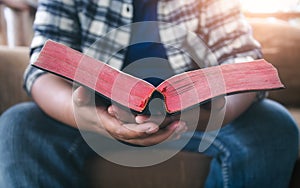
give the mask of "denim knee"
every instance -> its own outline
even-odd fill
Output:
[[[295,120],[290,113],[284,106],[277,102],[272,100],[266,99],[261,102],[257,104],[258,112],[257,111],[258,115],[256,118],[260,119],[262,121],[271,121],[267,124],[271,124],[274,128],[269,131],[271,132],[280,131],[280,135],[282,136],[281,140],[282,139],[286,138],[286,142],[293,143],[299,145],[299,129],[297,124]]]
[[[218,149],[210,148],[213,153],[217,160],[213,160],[209,177],[208,176],[207,187],[213,187],[219,182],[215,182],[216,178],[214,176],[222,169],[222,182],[224,186],[233,187],[287,187],[298,153],[299,134],[297,125],[288,110],[277,102],[266,99],[252,105],[248,110],[237,119],[228,125],[221,129],[215,141],[213,146],[218,146]]]
[[[82,172],[78,169],[82,168],[86,158],[90,155],[94,154],[81,137],[79,131],[63,124],[46,115],[34,102],[28,102],[16,105],[6,111],[0,118],[0,187],[50,187],[79,187],[82,183],[82,179],[79,174]]]
[[[29,169],[35,169],[34,164],[30,161],[32,160],[30,152],[35,139],[29,132],[30,128],[30,123],[33,124],[36,113],[39,113],[37,109],[38,109],[34,103],[29,102],[16,105],[12,107],[3,113],[0,117],[0,167],[0,187],[8,187],[35,186],[21,183],[23,178],[26,177],[25,172],[29,172]]]
[[[22,103],[13,106],[4,112],[0,117],[0,136],[2,141],[3,141],[10,138],[14,138],[14,142],[13,143],[16,143],[16,139],[23,136],[24,134],[24,130],[28,124],[26,123],[29,123],[33,121],[35,117],[36,109],[35,104],[30,102]],[[0,141],[0,145],[4,144]],[[7,147],[11,145],[12,143],[10,143]]]

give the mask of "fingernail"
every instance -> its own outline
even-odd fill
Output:
[[[187,129],[186,123],[182,121],[181,122],[180,120],[179,125],[176,129],[175,132],[179,134],[180,134],[186,131]]]
[[[145,123],[145,122],[148,118],[143,117],[145,116],[137,115],[135,118],[136,123],[140,124]]]
[[[171,130],[175,130],[180,126],[180,122],[176,122],[178,123],[175,123],[171,125],[167,126],[167,129]]]
[[[142,118],[139,117],[141,116],[136,116],[135,119],[136,123],[140,124],[143,123]]]
[[[110,115],[114,115],[114,111],[112,107],[113,106],[109,106],[107,110]]]
[[[145,132],[148,134],[152,134],[158,131],[159,127],[149,127],[149,129]]]

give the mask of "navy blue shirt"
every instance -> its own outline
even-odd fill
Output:
[[[166,79],[175,74],[174,73],[167,59],[166,51],[164,47],[160,42],[159,31],[156,22],[148,22],[141,23],[144,21],[157,21],[157,0],[134,0],[133,3],[134,14],[133,15],[133,23],[131,35],[130,44],[131,44],[127,49],[127,50],[123,67],[123,71],[128,73],[132,75],[143,79],[151,83],[156,86]]]

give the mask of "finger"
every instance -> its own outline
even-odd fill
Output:
[[[118,118],[115,112],[112,107],[112,106],[113,105],[109,106],[107,110],[109,114]]]
[[[123,126],[124,126],[128,129],[136,132],[140,132],[148,134],[152,134],[156,133],[159,129],[159,126],[157,124],[150,122],[145,122],[147,123],[139,124],[123,124]]]
[[[178,121],[178,125],[175,130],[167,139],[168,140],[176,140],[180,138],[182,133],[183,133],[187,130],[187,126],[185,122],[183,121]]]
[[[149,120],[150,117],[145,115],[137,115],[135,118],[135,122],[139,124],[146,122],[148,120]]]
[[[132,111],[126,110],[121,108],[116,105],[112,104],[113,105],[109,106],[108,111],[110,114],[114,116],[120,120],[124,122],[129,122],[131,123],[135,122],[135,115],[130,112]]]
[[[148,136],[148,134],[144,131],[137,131],[133,130],[133,125],[128,125],[131,129],[127,128],[124,124],[113,116],[109,115],[107,111],[102,111],[100,117],[99,115],[101,125],[102,125],[105,130],[112,136],[117,139],[119,139],[125,141],[129,139],[142,138]],[[153,125],[151,124],[147,124],[143,129],[147,130],[151,130],[152,127],[153,129]],[[138,126],[138,124],[133,124],[136,126]]]
[[[172,123],[169,126],[164,129],[160,129],[156,134],[153,134],[149,136],[144,138],[136,139],[127,140],[127,142],[134,144],[145,146],[149,146],[153,145],[158,144],[170,138],[171,138],[172,134],[174,134],[176,129],[179,127],[181,122],[177,121]]]
[[[188,128],[187,127],[186,122],[182,121],[180,121],[179,126],[176,128],[175,132],[177,135],[181,135],[182,133],[186,132]]]
[[[72,95],[74,103],[79,106],[83,106],[89,104],[91,100],[91,92],[87,90],[87,89],[82,86],[79,86],[73,93],[73,95]]]
[[[139,115],[135,116],[135,122],[138,123],[153,122],[157,124],[160,124],[164,122],[164,123],[167,122],[171,122],[172,120],[171,116],[161,115],[163,116],[153,115],[149,116],[143,115]]]

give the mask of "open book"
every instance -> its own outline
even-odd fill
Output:
[[[249,62],[221,65],[185,72],[174,76],[162,82],[159,86],[155,87],[151,84],[141,79],[132,76],[90,57],[59,43],[48,40],[44,46],[37,60],[33,65],[38,68],[55,74],[76,82],[89,88],[95,91],[102,96],[130,109],[139,113],[143,113],[152,97],[158,94],[163,98],[165,111],[170,114],[178,112],[206,102],[213,98],[218,96],[242,92],[266,90],[278,89],[284,87],[280,80],[276,69],[269,63],[262,59]]]

